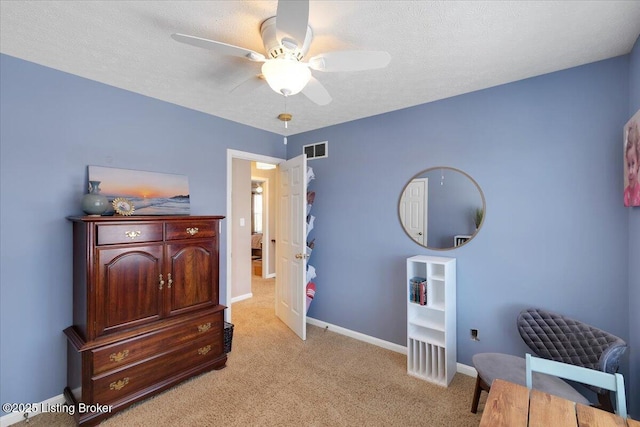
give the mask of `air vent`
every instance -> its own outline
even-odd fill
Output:
[[[307,160],[312,159],[324,158],[328,157],[328,141],[324,141],[322,142],[313,144],[305,145],[303,147],[303,153],[307,155]]]

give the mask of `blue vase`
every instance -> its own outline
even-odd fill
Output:
[[[89,181],[89,193],[84,195],[82,201],[82,210],[87,214],[91,216],[99,216],[107,210],[109,205],[108,200],[106,196],[100,194],[100,189],[99,187],[100,181]]]

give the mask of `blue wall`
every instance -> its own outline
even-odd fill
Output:
[[[628,396],[633,398],[632,413],[635,419],[640,419],[640,207],[629,209],[629,249],[628,253],[629,273],[629,340],[630,374],[627,378],[630,392]],[[630,57],[630,81],[629,118],[640,109],[640,37],[636,42]]]
[[[310,261],[317,269],[317,291],[308,315],[312,317],[404,346],[406,342],[405,258],[419,253],[457,257],[457,294],[458,362],[470,365],[473,353],[495,351],[522,355],[527,350],[515,327],[516,316],[523,307],[535,306],[557,311],[629,339],[629,260],[628,251],[629,213],[622,203],[622,129],[629,116],[629,55],[493,88],[289,137],[288,157],[301,153],[301,145],[328,140],[330,157],[308,161],[315,173],[315,247]],[[469,244],[449,252],[429,251],[417,245],[402,231],[397,212],[398,199],[405,183],[421,169],[444,165],[458,168],[470,174],[484,191],[487,205],[484,226]],[[469,340],[470,328],[479,328],[480,342]],[[636,397],[631,406],[639,410]]]
[[[189,175],[192,214],[226,214],[226,149],[230,148],[283,158],[285,154],[282,137],[232,122],[2,55],[0,59],[1,120],[0,125],[0,222],[1,233],[0,300],[0,401],[5,402],[39,402],[60,394],[66,382],[66,342],[62,330],[72,323],[71,297],[72,266],[71,227],[64,217],[80,213],[80,200],[86,189],[86,165],[97,165]],[[226,258],[226,236],[222,235],[221,256]],[[225,264],[221,263],[221,278],[226,276]]]
[[[286,155],[291,158],[302,151],[301,144],[329,140],[329,158],[309,161],[315,172],[315,247],[311,261],[317,268],[317,293],[308,315],[404,346],[406,333],[405,258],[415,254],[451,255],[458,259],[458,361],[469,365],[473,354],[482,350],[522,354],[526,349],[515,329],[515,316],[521,308],[532,305],[559,311],[606,329],[638,344],[637,309],[639,267],[630,265],[640,252],[637,241],[629,238],[640,230],[639,211],[625,209],[620,201],[622,182],[621,131],[631,112],[640,107],[629,99],[630,88],[636,100],[640,85],[638,77],[638,46],[634,54],[290,137]],[[0,267],[0,393],[2,402],[38,402],[60,394],[65,383],[66,349],[62,330],[71,323],[71,232],[65,216],[78,213],[88,164],[189,174],[193,214],[225,214],[226,148],[285,158],[282,137],[2,55],[0,59],[1,84]],[[403,185],[418,171],[445,164],[468,172],[483,189],[487,204],[484,227],[471,243],[450,252],[428,251],[412,242],[401,229],[396,208]],[[470,327],[480,329],[480,342],[468,340]],[[631,397],[632,412],[640,409]],[[221,256],[226,256],[224,235]]]

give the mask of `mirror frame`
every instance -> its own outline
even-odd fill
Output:
[[[414,243],[426,249],[438,251],[446,251],[460,248],[466,245],[476,237],[484,224],[486,217],[486,201],[484,193],[478,183],[467,173],[459,169],[448,166],[435,166],[422,170],[411,177],[403,187],[398,199],[397,208],[397,213],[400,224],[403,231],[410,239]],[[467,241],[457,246],[454,246],[442,248],[438,248],[425,245],[418,243],[407,231],[403,224],[400,209],[402,198],[407,186],[415,179],[420,177],[433,170],[448,170],[460,173],[468,178],[476,187],[480,195],[482,202],[483,215],[482,220],[476,230]]]

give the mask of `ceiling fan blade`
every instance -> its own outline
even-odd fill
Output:
[[[332,72],[359,71],[383,68],[389,64],[391,57],[388,52],[380,51],[340,51],[321,54],[313,57],[309,61],[309,67],[317,71]]]
[[[300,48],[303,46],[307,32],[309,16],[309,0],[278,0],[276,20],[276,37],[284,46],[290,49]]]
[[[313,102],[319,105],[323,106],[329,104],[332,100],[332,98],[324,86],[316,79],[312,76],[307,85],[303,88],[301,92],[309,99]]]
[[[214,51],[220,54],[225,55],[247,58],[248,59],[255,62],[263,62],[267,59],[263,55],[252,50],[220,42],[202,38],[178,33],[175,33],[170,36],[176,41],[198,47]]]
[[[262,75],[254,75],[239,84],[229,91],[229,93],[240,94],[240,95],[248,93],[253,91],[264,85],[265,81]]]

